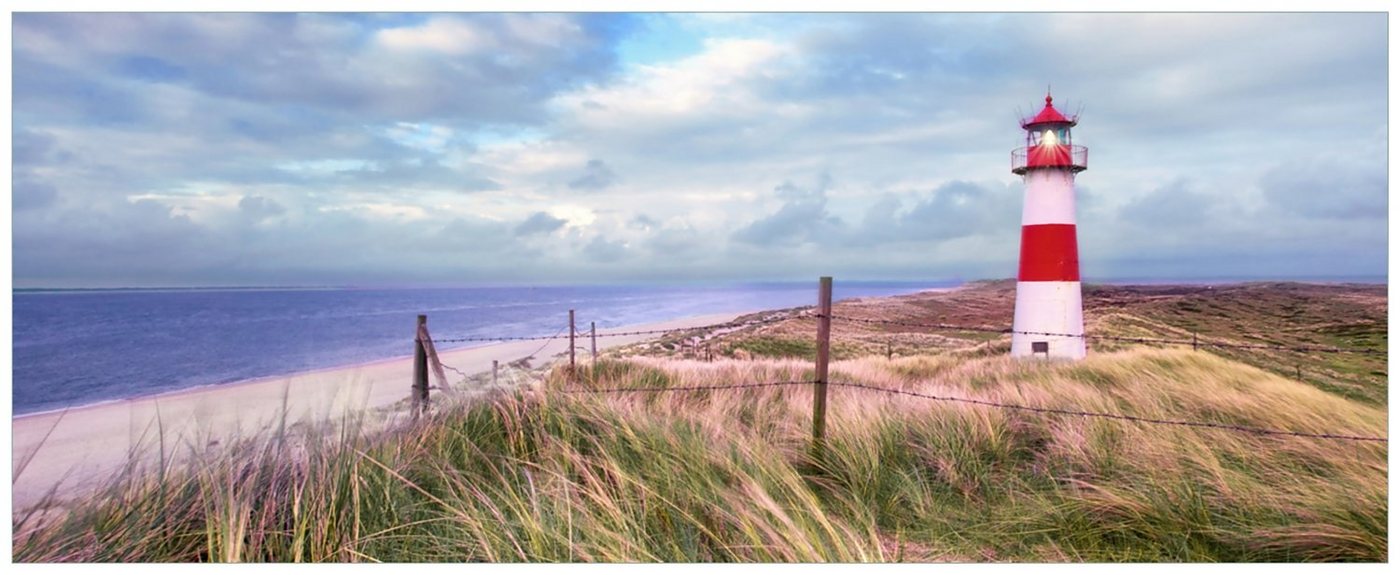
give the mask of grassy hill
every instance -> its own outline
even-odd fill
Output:
[[[727,334],[710,341],[722,360],[686,360],[662,352],[668,343],[637,347],[588,367],[574,384],[554,369],[529,391],[438,409],[430,418],[385,434],[363,435],[352,422],[318,433],[265,437],[152,470],[134,466],[100,495],[46,513],[15,518],[16,561],[1385,561],[1387,557],[1387,444],[1322,440],[1003,409],[836,387],[830,389],[829,446],[819,459],[810,450],[811,385],[720,390],[592,393],[586,390],[693,387],[808,380],[813,376],[800,341],[812,320],[795,319]],[[1035,407],[1323,433],[1386,436],[1385,377],[1311,363],[1318,379],[1301,382],[1227,354],[1140,346],[1096,350],[1087,361],[1072,364],[1011,361],[1000,341],[977,334],[898,332],[856,327],[838,332],[842,358],[831,366],[833,381]],[[902,314],[915,307],[945,322],[997,319],[996,283],[975,290],[841,304],[836,313]],[[1091,325],[1128,332],[1141,323],[1238,338],[1239,324],[1181,323],[1207,311],[1164,317],[1151,311],[1189,300],[1189,294],[1090,305]],[[1378,334],[1324,336],[1384,345],[1383,291]],[[985,309],[949,305],[948,298],[979,298]],[[1113,302],[1114,289],[1086,293],[1091,302]],[[884,345],[902,341],[897,356],[887,360]],[[1330,382],[1356,377],[1354,390]],[[1278,339],[1325,337],[1298,333]]]

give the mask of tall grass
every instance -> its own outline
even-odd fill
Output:
[[[556,371],[534,389],[444,408],[421,422],[374,435],[355,425],[241,442],[218,454],[196,454],[152,470],[132,467],[100,493],[50,513],[15,520],[17,561],[985,561],[1384,561],[1387,550],[1386,446],[1029,413],[831,388],[828,447],[819,461],[808,455],[812,387],[592,394],[563,392],[567,389],[653,388],[811,379],[810,363],[794,360],[699,362],[640,358],[599,361],[571,385]],[[1384,435],[1386,412],[1202,352],[1140,350],[1098,355],[1078,364],[1038,364],[987,357],[864,358],[834,362],[832,380],[1029,405],[1322,432]]]

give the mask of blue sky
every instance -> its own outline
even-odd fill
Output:
[[[1069,112],[1084,107],[1075,142],[1089,146],[1090,169],[1079,176],[1081,269],[1086,278],[1320,277],[1385,275],[1387,252],[1387,35],[1386,14],[992,14],[15,14],[13,32],[13,258],[15,286],[64,286],[553,283],[612,281],[746,281],[812,278],[932,279],[1012,277],[1016,268],[1022,188],[1007,157],[1023,138],[1015,116],[1039,108],[1047,83]]]

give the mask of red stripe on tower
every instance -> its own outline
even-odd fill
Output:
[[[1080,281],[1077,248],[1076,226],[1072,224],[1039,224],[1023,226],[1022,233],[1018,281]]]

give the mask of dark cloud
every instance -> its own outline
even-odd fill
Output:
[[[589,190],[602,190],[612,185],[616,180],[616,174],[601,160],[593,159],[587,162],[583,175],[569,182],[569,187],[574,189]]]
[[[602,263],[608,263],[620,261],[629,254],[624,243],[619,241],[610,241],[601,236],[595,236],[582,250],[583,254],[590,260]]]
[[[832,240],[833,234],[842,233],[842,221],[827,211],[827,189],[831,184],[830,176],[823,175],[815,185],[808,187],[800,187],[790,182],[785,182],[774,189],[774,196],[785,202],[777,211],[761,218],[734,232],[732,239],[738,242],[762,246],[798,245],[808,243],[821,243]]]
[[[27,177],[15,177],[13,185],[12,207],[16,212],[47,207],[53,204],[57,198],[57,190],[51,185],[36,181]]]
[[[1210,224],[1209,207],[1212,203],[1210,197],[1192,190],[1186,180],[1180,179],[1159,188],[1124,205],[1119,211],[1119,217],[1123,222],[1142,227],[1156,229],[1156,233],[1175,230],[1193,230]]]
[[[372,188],[391,193],[415,189],[435,189],[459,192],[475,192],[501,189],[500,183],[476,173],[450,168],[435,159],[419,157],[406,160],[393,161],[362,168],[335,171],[326,177],[347,186],[352,185],[360,189]]]
[[[515,227],[514,232],[515,236],[528,236],[552,233],[566,225],[568,220],[554,217],[545,212],[536,212],[523,221]]]
[[[249,219],[253,221],[258,221],[285,213],[286,209],[275,201],[260,196],[246,195],[240,199],[238,206],[241,212]]]
[[[1381,166],[1366,168],[1330,161],[1301,161],[1275,167],[1260,178],[1259,186],[1272,207],[1281,212],[1305,218],[1322,218],[1346,220],[1370,219],[1383,221],[1387,218],[1388,198],[1388,181],[1385,169]]]
[[[690,256],[708,247],[715,250],[719,243],[715,241],[707,241],[706,237],[689,225],[665,226],[658,230],[646,240],[646,247],[651,253],[660,257],[662,261],[675,263],[678,256]]]
[[[867,210],[858,232],[851,237],[852,243],[862,245],[903,242],[936,242],[979,235],[1004,233],[1019,226],[1020,185],[980,184],[963,181],[952,181],[926,193],[905,194],[914,200],[907,210],[900,196],[886,194]]]
[[[41,62],[70,82],[67,99],[81,99],[98,90],[104,98],[133,94],[103,71],[115,70],[143,80],[179,80],[200,92],[265,105],[313,106],[320,109],[406,120],[450,118],[457,122],[533,122],[542,112],[541,103],[558,90],[611,73],[614,58],[607,42],[607,18],[561,14],[514,14],[436,15],[388,28],[366,28],[364,18],[352,15],[220,13],[198,14],[23,14],[15,20],[17,73]],[[54,90],[36,90],[35,77],[28,74],[16,84],[17,103],[35,96],[55,96]],[[73,38],[93,37],[102,34],[102,41],[72,42]]]

